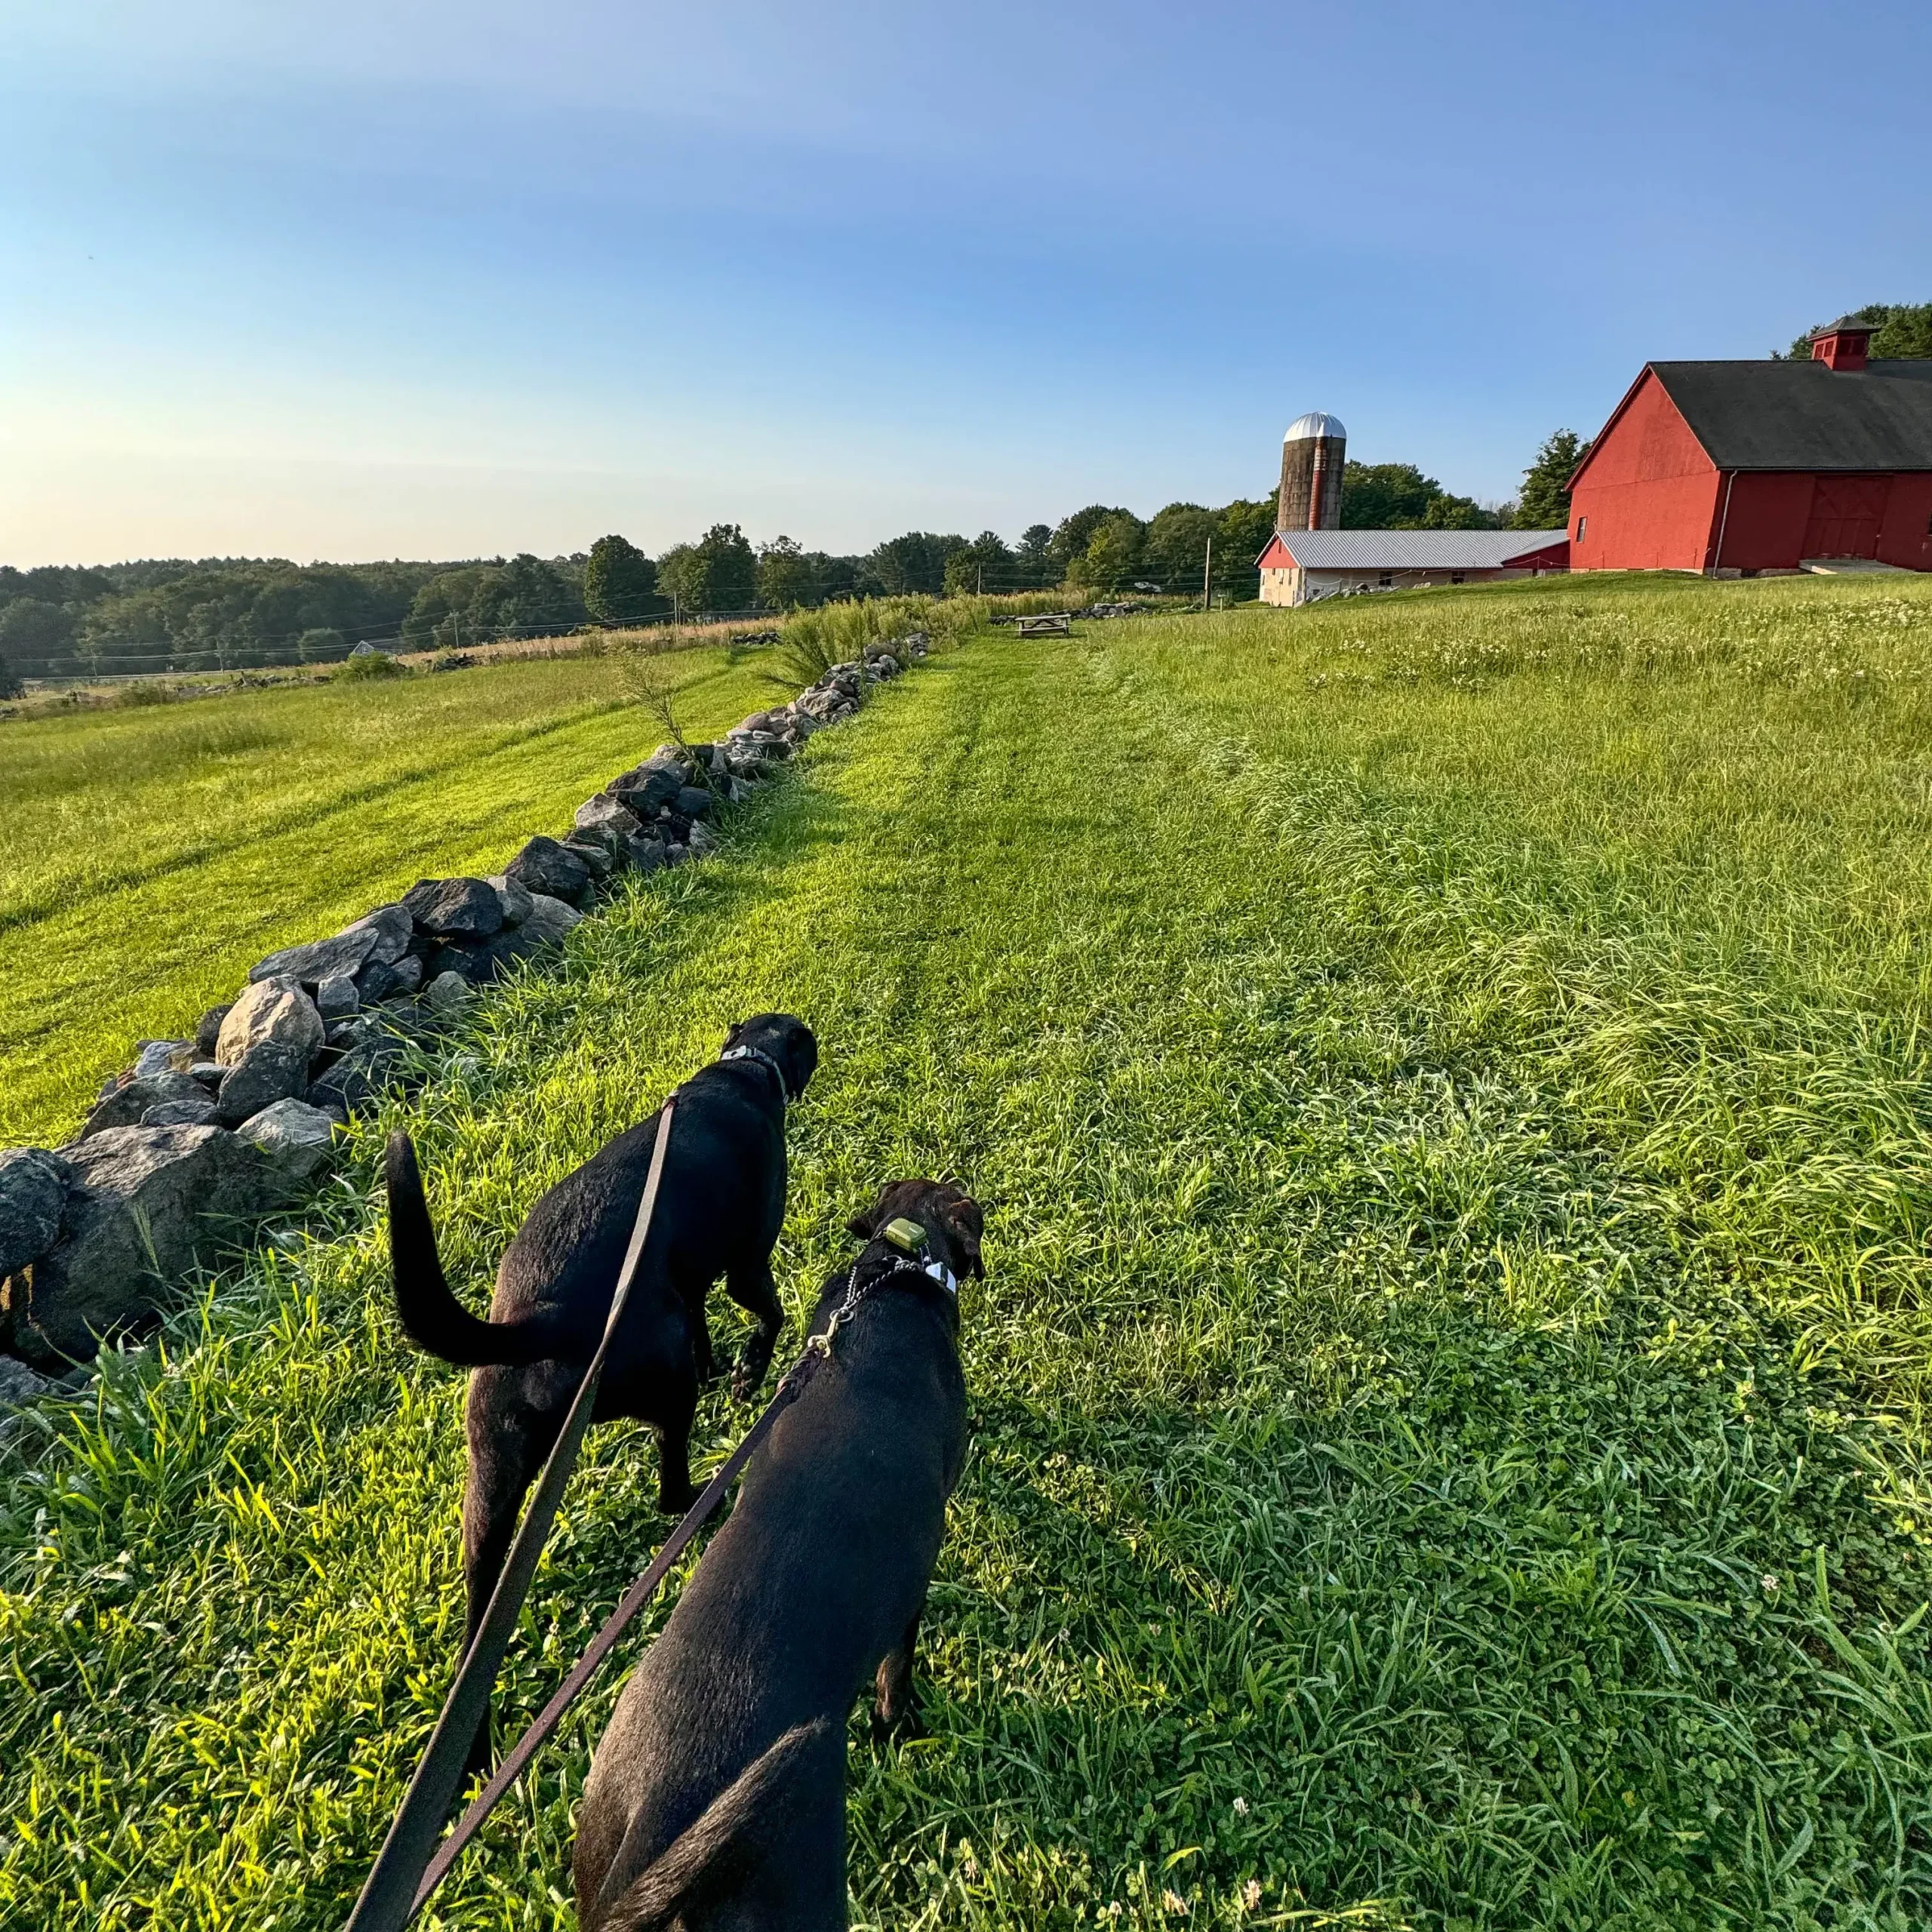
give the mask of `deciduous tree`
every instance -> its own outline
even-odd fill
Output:
[[[1851,319],[1874,326],[1868,352],[1872,358],[1884,359],[1932,359],[1932,303],[1915,305],[1871,304],[1850,312]],[[1787,359],[1810,360],[1813,353],[1810,331],[1793,340]]]
[[[661,613],[668,606],[658,593],[657,565],[620,534],[611,534],[599,539],[592,547],[584,568],[583,596],[587,614],[601,623],[613,624],[636,623]]]

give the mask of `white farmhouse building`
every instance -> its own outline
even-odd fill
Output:
[[[1278,529],[1258,560],[1262,601],[1279,605],[1300,605],[1338,594],[1479,582],[1567,571],[1567,531],[1305,529]]]

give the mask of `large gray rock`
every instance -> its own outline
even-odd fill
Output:
[[[11,1356],[0,1355],[0,1411],[16,1408],[56,1388],[54,1380],[38,1373],[23,1362]],[[5,1418],[0,1418],[0,1430],[5,1430]]]
[[[199,1097],[164,1103],[148,1109],[138,1124],[146,1127],[208,1125],[219,1123],[219,1110],[216,1101],[203,1092]]]
[[[361,1000],[353,978],[343,976],[333,976],[319,981],[314,994],[315,1004],[325,1024],[352,1017],[360,1010]]]
[[[509,878],[507,875],[493,875],[488,881],[497,892],[506,925],[515,926],[521,924],[531,911],[531,894],[525,887]]]
[[[170,1072],[129,1081],[103,1098],[90,1112],[79,1133],[82,1140],[103,1131],[139,1124],[154,1107],[174,1103],[205,1100],[205,1089],[188,1073]]]
[[[544,894],[531,894],[532,908],[521,928],[523,934],[537,944],[558,943],[586,916],[573,906],[561,900]]]
[[[296,983],[287,979],[265,979],[250,986],[230,1009],[221,1026],[214,1058],[223,1066],[235,1066],[254,1047],[269,1041],[302,1055],[304,1066],[320,1051],[325,1041],[325,1024],[315,1007]]]
[[[380,935],[375,928],[365,926],[272,954],[249,969],[251,983],[269,978],[285,979],[312,989],[326,980],[352,977],[371,956]]]
[[[682,788],[672,803],[672,809],[685,817],[697,820],[709,817],[715,809],[716,800],[709,788],[701,786],[691,786]]]
[[[623,861],[632,869],[647,876],[665,864],[665,842],[659,837],[643,834],[626,840]]]
[[[42,1149],[26,1148],[0,1150],[0,1279],[37,1258],[54,1245],[72,1171],[63,1158]]]
[[[392,964],[401,960],[409,948],[414,935],[414,922],[408,909],[398,903],[379,908],[344,928],[345,934],[372,930],[377,934],[368,958]]]
[[[416,992],[421,984],[423,969],[422,959],[412,953],[392,962],[372,958],[358,976],[355,983],[359,998],[365,1005]]]
[[[555,839],[540,835],[531,839],[506,869],[506,877],[534,895],[542,895],[577,902],[587,892],[592,882],[590,872],[580,858]]]
[[[577,831],[602,838],[608,844],[622,840],[638,831],[640,822],[635,814],[614,796],[602,792],[581,804],[574,816]]]
[[[672,803],[685,780],[681,764],[649,764],[622,775],[608,788],[611,798],[640,819],[647,820],[654,817],[660,809]]]
[[[35,1367],[60,1369],[69,1360],[91,1359],[100,1338],[151,1325],[165,1289],[194,1266],[207,1263],[245,1221],[275,1204],[285,1185],[257,1150],[219,1127],[110,1129],[78,1145],[66,1158],[72,1173],[57,1242],[35,1260],[10,1273],[5,1291],[11,1348]]]
[[[58,1391],[60,1386],[52,1378],[43,1376],[11,1356],[0,1355],[0,1444],[4,1444],[27,1427],[27,1419],[20,1411],[37,1397]]]
[[[460,1013],[474,995],[470,980],[463,973],[454,970],[444,970],[432,979],[426,986],[421,998],[430,1010],[441,1017],[450,1018]]]
[[[240,1137],[258,1148],[281,1171],[297,1181],[310,1180],[328,1161],[336,1123],[328,1111],[293,1097],[281,1100],[251,1118],[238,1131]]]
[[[217,1098],[217,1118],[223,1126],[233,1128],[279,1100],[302,1094],[308,1084],[309,1056],[272,1039],[259,1041],[224,1077]]]
[[[139,1051],[133,1072],[136,1078],[146,1078],[180,1069],[193,1043],[183,1040],[149,1040],[139,1042]]]
[[[601,881],[609,877],[617,869],[617,861],[611,848],[601,837],[574,833],[561,842],[565,850],[574,855],[583,863],[593,881]]]
[[[503,923],[502,909],[496,893],[486,880],[472,877],[420,881],[405,894],[402,901],[421,934],[445,940],[484,940],[499,931]]]

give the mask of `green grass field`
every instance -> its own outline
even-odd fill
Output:
[[[663,739],[662,728],[624,698],[617,657],[503,663],[454,675],[281,689],[168,706],[86,712],[0,726],[0,1144],[56,1143],[72,1130],[105,1075],[131,1063],[136,1038],[180,1036],[208,1005],[232,998],[252,962],[275,948],[330,932],[426,876],[499,869],[532,832],[566,829],[576,804]],[[751,658],[731,666],[720,651],[693,651],[679,660],[691,730],[720,730],[775,697]]]
[[[976,1431],[926,1626],[925,1740],[877,1754],[854,1723],[850,1821],[854,1923],[881,1927],[1915,1927],[1932,1918],[1932,1501],[1926,1478],[1932,586],[1562,582],[1099,627],[1066,647],[977,641],[888,690],[742,814],[728,857],[646,882],[572,936],[564,964],[489,1001],[411,1111],[456,1279],[474,1297],[534,1195],[713,1051],[731,1017],[786,1006],[819,1029],[823,1066],[793,1122],[794,1193],[779,1272],[795,1318],[881,1177],[950,1171],[990,1202],[987,1279],[963,1301]],[[461,1376],[408,1352],[389,1311],[373,1161],[381,1121],[308,1222],[281,1231],[8,1474],[0,1528],[0,1919],[27,1927],[338,1926],[441,1699],[457,1638]],[[509,1705],[534,1710],[661,1536],[648,1437],[622,1428],[592,1438],[506,1675]],[[451,1928],[567,1927],[571,1809],[621,1673],[612,1672],[492,1822],[426,1920]],[[719,1454],[749,1419],[714,1395],[699,1432]]]

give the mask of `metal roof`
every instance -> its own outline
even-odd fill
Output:
[[[1318,570],[1430,570],[1490,569],[1503,568],[1512,559],[1567,541],[1567,531],[1386,530],[1330,529],[1278,531],[1276,537],[1302,568]]]
[[[1649,367],[1714,464],[1721,469],[1866,471],[1932,470],[1932,360],[1894,358],[1872,361],[1862,371],[1832,371],[1823,361],[1738,361],[1651,363]]]
[[[1284,442],[1323,438],[1346,441],[1346,432],[1339,418],[1320,412],[1308,412],[1298,417],[1289,426],[1284,436]]]

